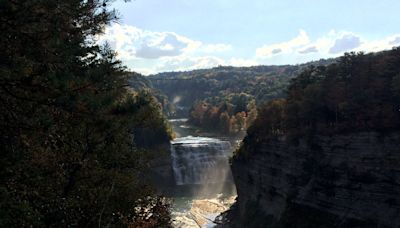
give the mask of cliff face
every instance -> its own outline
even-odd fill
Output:
[[[311,145],[301,141],[296,145],[288,143],[284,139],[266,142],[255,142],[246,148],[248,156],[239,156],[233,160],[232,170],[236,185],[238,194],[233,220],[235,224],[230,223],[231,227],[299,227],[400,227],[400,134],[357,133],[356,134],[340,135],[314,138]]]

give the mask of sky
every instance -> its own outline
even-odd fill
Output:
[[[126,3],[120,0],[112,5],[119,13],[121,19],[107,27],[104,35],[98,38],[100,43],[108,42],[117,53],[117,57],[131,70],[147,75],[167,71],[179,71],[208,68],[219,66],[243,66],[297,64],[319,59],[337,57],[345,52],[356,51],[372,52],[389,49],[395,46],[400,46],[400,0],[253,0],[132,0]]]

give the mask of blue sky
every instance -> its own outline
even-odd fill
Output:
[[[117,52],[120,59],[132,70],[145,74],[167,71],[187,70],[212,67],[220,65],[247,66],[255,65],[292,64],[339,56],[347,51],[379,51],[400,45],[400,18],[398,12],[400,8],[400,1],[396,0],[318,0],[182,0],[133,0],[129,2],[117,1],[112,5],[120,12],[121,22],[107,27],[105,35],[100,38],[100,42],[108,41]]]

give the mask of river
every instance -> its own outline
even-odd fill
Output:
[[[241,136],[233,137],[202,131],[186,123],[187,119],[171,119],[170,122],[177,137],[171,143],[171,158],[175,181],[175,186],[181,194],[176,194],[173,198],[172,214],[174,227],[215,227],[213,222],[216,216],[225,211],[231,206],[236,197],[236,191],[229,164],[229,158],[238,143],[242,138]]]

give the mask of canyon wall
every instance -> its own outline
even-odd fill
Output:
[[[396,133],[384,134],[367,132],[342,135],[315,137],[311,140],[301,140],[296,144],[288,142],[283,138],[268,141],[246,138],[244,150],[232,160],[232,170],[236,185],[238,194],[237,202],[227,216],[232,221],[226,225],[230,227],[400,227],[400,134]]]

